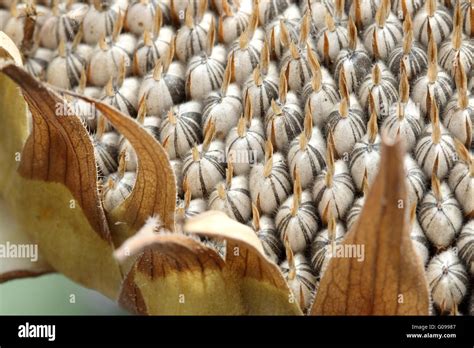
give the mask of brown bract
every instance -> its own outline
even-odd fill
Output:
[[[191,238],[176,234],[156,235],[153,246],[146,249],[138,258],[134,266],[125,279],[123,284],[119,302],[123,307],[137,314],[196,314],[200,312],[196,309],[201,307],[201,313],[213,314],[215,310],[208,307],[213,304],[208,290],[217,291],[221,290],[216,282],[225,290],[225,283],[222,277],[223,260],[212,250]],[[230,309],[221,303],[228,299],[224,298],[214,298],[216,305],[221,301],[219,314],[232,314],[223,311]],[[180,293],[184,296],[184,304],[179,302]],[[222,296],[221,292],[215,296]],[[231,303],[230,306],[237,305]]]
[[[141,254],[125,280],[119,302],[130,310],[140,314],[189,314],[238,315],[246,314],[259,315],[292,315],[301,314],[299,307],[291,298],[289,289],[277,265],[273,263],[264,255],[261,243],[252,229],[231,219],[221,212],[209,211],[189,221],[185,226],[185,232],[222,240],[226,240],[226,256],[224,261],[214,250],[191,238],[180,234],[160,234],[144,236],[142,248],[137,247],[137,240],[129,251]]]
[[[57,114],[57,107],[61,107],[65,101],[23,70],[14,65],[7,65],[0,70],[20,86],[24,97],[29,107],[33,120],[32,131],[26,142],[22,154],[22,158],[18,171],[21,176],[28,179],[60,183],[66,186],[81,206],[91,225],[101,238],[111,241],[110,232],[105,217],[103,209],[97,206],[99,199],[97,187],[97,173],[93,147],[90,138],[78,117]]]
[[[19,86],[31,112],[32,129],[21,152],[21,160],[17,168],[12,168],[8,186],[2,187],[2,196],[10,216],[18,225],[18,232],[27,235],[29,243],[37,245],[46,262],[55,270],[86,286],[97,289],[112,298],[116,297],[120,282],[119,266],[112,256],[113,247],[111,235],[99,198],[97,186],[97,173],[92,142],[77,116],[66,114],[58,114],[58,110],[66,111],[64,100],[17,66],[12,64],[6,64],[1,67],[2,76],[7,76]],[[18,125],[12,125],[12,134],[5,135],[11,139]],[[8,149],[2,148],[3,153],[14,157],[14,153],[8,153]],[[1,116],[22,118],[22,114],[10,115]],[[93,263],[97,266],[95,272],[91,272],[90,267]]]
[[[78,97],[95,104],[97,108],[130,143],[137,154],[138,162],[137,178],[132,192],[126,200],[109,215],[111,228],[115,231],[114,237],[117,247],[143,226],[148,217],[156,215],[160,217],[164,227],[170,231],[174,230],[174,219],[176,196],[176,179],[164,148],[135,120],[124,115],[109,105],[82,96],[76,95]]]
[[[406,203],[405,173],[403,167],[403,155],[400,143],[390,144],[385,139],[382,149],[382,156],[379,173],[369,192],[360,218],[356,224],[347,234],[341,247],[364,246],[363,260],[353,257],[333,257],[322,279],[311,313],[315,315],[428,315],[429,294],[423,266],[415,253],[409,234],[409,218]]]

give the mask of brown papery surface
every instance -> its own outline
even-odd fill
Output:
[[[403,155],[400,143],[389,144],[384,140],[382,148],[381,168],[375,181],[368,194],[364,208],[356,225],[348,232],[342,246],[364,245],[365,250],[363,262],[354,257],[350,258],[335,257],[331,259],[322,279],[311,313],[313,315],[428,315],[429,299],[428,285],[425,276],[423,266],[416,254],[409,235],[409,225],[406,201],[405,174],[403,166]]]

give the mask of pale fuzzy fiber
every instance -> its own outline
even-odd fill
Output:
[[[292,186],[290,177],[288,173],[288,166],[285,159],[281,153],[273,153],[273,168],[271,174],[267,177],[264,176],[264,164],[260,163],[253,167],[250,173],[250,189],[252,201],[255,202],[259,194],[260,196],[260,204],[261,210],[264,214],[273,215],[276,210],[280,205],[289,195],[292,191]],[[271,188],[273,184],[275,188]]]
[[[442,202],[438,202],[434,196],[433,191],[429,191],[425,196],[420,204],[418,217],[425,234],[434,246],[438,248],[445,248],[451,245],[454,240],[459,233],[462,226],[463,218],[460,206],[451,190],[444,181],[441,185]]]
[[[437,255],[430,261],[426,270],[427,279],[429,284],[434,304],[440,309],[443,305],[445,310],[450,311],[452,308],[460,303],[467,292],[467,287],[469,283],[468,275],[462,263],[456,255],[452,248]]]
[[[304,252],[310,244],[319,228],[320,223],[315,206],[312,200],[311,194],[308,190],[302,192],[300,204],[295,216],[291,214],[294,202],[296,198],[294,195],[290,196],[280,207],[275,218],[275,222],[281,239],[283,242],[287,237],[291,249],[295,252]]]

